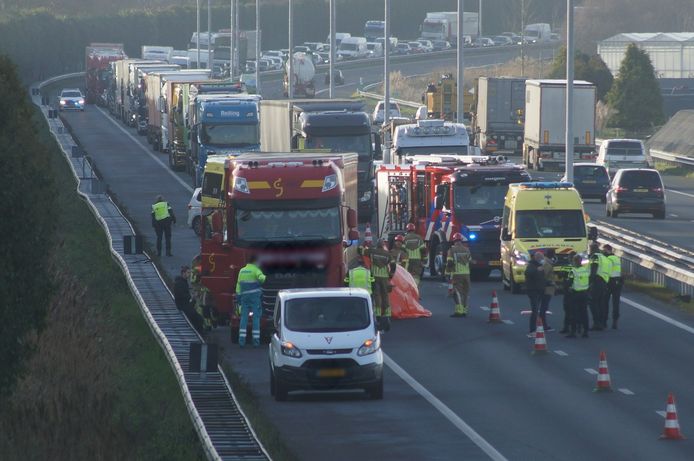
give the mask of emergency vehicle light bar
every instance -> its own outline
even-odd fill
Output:
[[[567,182],[525,182],[519,184],[520,188],[527,189],[551,189],[570,188],[574,187],[573,183]]]

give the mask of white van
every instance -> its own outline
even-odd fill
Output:
[[[344,33],[336,32],[335,35],[335,39],[336,49],[338,49],[341,42],[346,38],[352,37],[350,33]],[[326,43],[330,45],[330,35],[328,35],[327,38]]]
[[[648,168],[650,167],[644,143],[640,140],[636,139],[610,139],[603,140],[600,146],[596,163],[604,166],[611,175],[619,169],[628,168]]]
[[[289,391],[301,390],[364,389],[372,399],[383,399],[383,357],[380,334],[377,329],[369,293],[365,289],[345,288],[309,288],[282,290],[278,292],[274,312],[274,324],[276,332],[271,339],[269,350],[271,393],[277,401],[285,401]]]
[[[367,42],[367,56],[370,58],[379,58],[383,57],[383,47],[382,43],[374,42]]]
[[[550,41],[552,39],[551,34],[551,26],[547,23],[538,23],[534,24],[530,24],[525,27],[524,34],[524,40],[531,43],[542,42]]]
[[[368,51],[366,38],[362,37],[348,37],[342,40],[337,50],[338,57],[346,60],[351,59],[358,59],[367,57]]]

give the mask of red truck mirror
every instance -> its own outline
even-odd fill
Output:
[[[348,238],[350,241],[354,241],[359,240],[359,239],[360,236],[359,231],[353,229],[348,232]]]
[[[349,208],[347,211],[347,224],[348,228],[352,229],[357,227],[358,223],[357,222],[357,214],[356,210]]]

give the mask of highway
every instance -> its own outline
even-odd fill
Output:
[[[430,319],[398,321],[384,339],[384,350],[388,357],[384,401],[378,402],[353,393],[292,395],[289,402],[279,404],[270,399],[266,349],[240,350],[230,344],[227,329],[218,329],[211,337],[223,347],[223,357],[255,391],[263,410],[273,420],[287,445],[302,459],[413,459],[442,460],[457,459],[580,460],[585,459],[688,460],[694,451],[691,441],[658,441],[665,419],[656,412],[664,410],[668,391],[674,392],[685,435],[694,418],[692,351],[694,320],[692,316],[635,293],[624,294],[621,330],[593,333],[589,339],[566,339],[554,332],[547,333],[550,352],[544,356],[531,356],[532,342],[527,336],[527,297],[502,291],[500,280],[472,284],[470,317],[463,319],[449,319],[452,303],[441,280],[426,280],[422,287],[422,303],[434,313]],[[107,116],[101,109],[90,106],[87,110],[63,115],[114,195],[141,233],[151,242],[150,205],[159,192],[172,203],[179,220],[173,231],[173,257],[161,260],[170,277],[197,253],[198,241],[185,223],[186,206],[191,194],[188,177],[169,171],[164,155],[150,151],[144,139]],[[594,394],[599,351],[607,351],[615,393]],[[489,305],[492,290],[498,291],[504,324],[488,325],[487,312],[480,307]],[[614,221],[622,225],[637,225],[658,233],[675,218],[669,216],[665,222],[622,217]],[[684,195],[669,193],[669,213],[688,218]],[[562,322],[560,299],[553,299],[550,323],[556,327]],[[603,217],[603,205],[588,205],[591,215]],[[684,193],[692,192],[683,180],[678,190]],[[649,310],[665,315],[669,322],[654,316]],[[373,82],[378,79],[378,70],[373,68]],[[416,72],[415,64],[408,72]]]

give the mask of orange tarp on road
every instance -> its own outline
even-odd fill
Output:
[[[414,279],[405,269],[398,265],[395,273],[391,281],[393,289],[389,295],[390,305],[391,303],[392,318],[397,319],[401,319],[429,317],[433,314],[419,303],[419,293]]]

